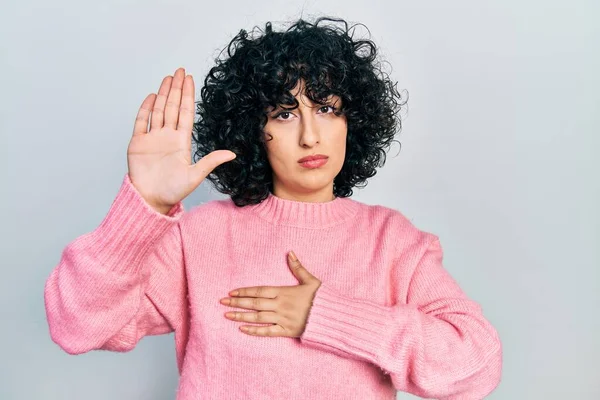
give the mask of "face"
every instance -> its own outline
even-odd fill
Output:
[[[341,106],[341,99],[337,96],[330,96],[324,105],[313,103],[303,94],[303,82],[301,80],[292,91],[299,103],[299,107],[292,110],[286,110],[280,107],[267,111],[267,122],[264,131],[272,136],[266,135],[267,140],[266,144],[268,159],[273,170],[274,196],[286,199],[310,202],[324,202],[333,200],[333,181],[343,166],[346,148],[347,125],[345,116],[336,116],[333,111]],[[299,162],[303,157],[321,155],[326,159],[310,163]]]

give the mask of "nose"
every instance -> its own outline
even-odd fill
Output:
[[[318,124],[314,116],[309,115],[302,118],[300,129],[300,145],[303,147],[312,147],[319,143],[320,137],[319,129]]]

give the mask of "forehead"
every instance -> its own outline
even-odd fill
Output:
[[[310,98],[306,95],[306,87],[303,80],[299,80],[293,89],[290,90],[290,92],[297,100],[305,103],[310,104],[311,102]],[[324,101],[336,101],[341,100],[339,96],[330,93],[325,97]]]
[[[325,87],[325,91],[319,94],[325,97],[318,98],[316,93],[313,90],[310,94],[316,99],[314,103],[307,94],[307,88],[303,77],[299,77],[296,82],[293,88],[290,89],[288,93],[294,97],[298,103],[298,107],[308,107],[313,108],[317,105],[323,103],[338,106],[336,107],[341,107],[342,98],[332,93],[327,93],[328,90]],[[277,104],[273,103],[266,107],[265,111],[269,112],[274,111],[278,111],[282,109],[288,109],[295,106],[288,100],[281,98]],[[320,90],[324,89],[322,86]]]

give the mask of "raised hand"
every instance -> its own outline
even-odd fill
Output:
[[[218,150],[211,152],[194,164],[191,159],[191,137],[195,112],[195,87],[192,75],[185,76],[185,68],[178,68],[173,76],[165,76],[157,94],[151,93],[145,98],[137,114],[132,137],[127,150],[127,156],[129,176],[133,184],[148,204],[158,211],[165,214],[176,204],[187,196],[218,166],[235,158],[235,153],[228,150]],[[148,131],[149,119],[151,125]]]

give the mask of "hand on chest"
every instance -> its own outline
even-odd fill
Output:
[[[190,301],[196,318],[231,334],[243,334],[267,337],[282,337],[299,338],[304,331],[314,296],[323,281],[347,293],[351,297],[361,297],[367,293],[380,292],[386,287],[384,268],[373,268],[373,261],[361,263],[349,260],[335,260],[322,254],[308,255],[294,259],[291,252],[281,262],[273,261],[281,257],[257,257],[253,260],[241,257],[221,267],[218,275],[214,276],[214,285],[201,288],[191,287]],[[230,329],[233,324],[239,331],[233,333]]]

